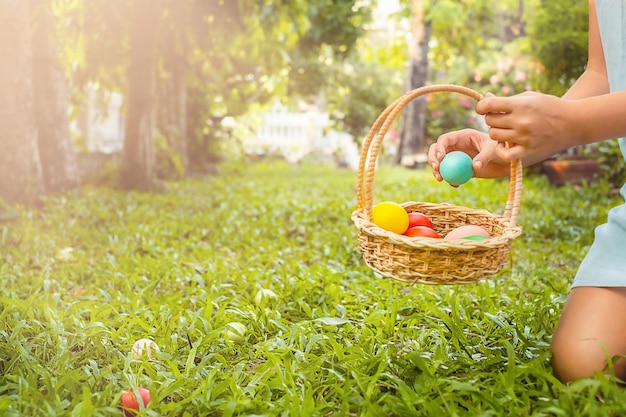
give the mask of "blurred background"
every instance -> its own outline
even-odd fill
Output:
[[[295,165],[310,161],[354,169],[358,161],[359,144],[381,111],[404,92],[431,83],[453,83],[504,96],[533,89],[560,96],[584,69],[587,51],[587,2],[583,0],[452,0],[0,0],[0,145],[0,198],[9,203],[31,203],[44,195],[67,191],[89,182],[109,183],[128,190],[156,190],[166,181],[217,173],[220,164],[244,164],[264,158],[281,158]],[[395,123],[385,143],[382,161],[419,169],[425,162],[425,147],[446,131],[468,127],[481,128],[481,120],[474,115],[472,99],[449,95],[433,95],[415,100]],[[612,144],[596,148],[606,158],[620,153]]]

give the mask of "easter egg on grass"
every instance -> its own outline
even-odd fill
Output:
[[[418,226],[420,225],[409,228],[405,233],[405,235],[411,237],[423,237],[438,238],[442,237],[433,229],[429,227],[425,226]]]
[[[463,239],[469,237],[473,237],[472,241],[473,240],[477,240],[476,236],[481,236],[489,238],[490,236],[488,232],[480,226],[472,225],[464,225],[451,230],[446,235],[443,239],[450,240]]]
[[[394,202],[386,202],[382,202],[375,205],[372,210],[372,222],[383,229],[399,234],[403,234],[408,229],[409,223],[409,217],[407,211],[401,205]]]
[[[459,151],[454,151],[446,154],[443,158],[440,163],[439,171],[443,179],[453,186],[457,186],[465,183],[471,179],[474,173],[472,166],[472,158],[466,153]]]
[[[409,223],[408,227],[409,229],[416,226],[427,226],[425,227],[433,228],[433,224],[431,220],[425,215],[421,213],[416,212],[412,212],[408,214],[409,219]]]
[[[245,342],[245,335],[247,330],[244,324],[237,322],[231,322],[226,324],[224,334],[225,338],[239,344]]]
[[[133,359],[138,360],[145,356],[145,358],[149,360],[153,359],[153,354],[160,352],[160,348],[152,339],[143,338],[138,340],[134,343],[132,347]]]
[[[125,391],[122,395],[120,400],[123,408],[123,412],[126,417],[131,417],[136,415],[136,411],[140,410],[140,402],[142,403],[142,407],[147,407],[151,399],[149,390],[139,387],[135,390],[139,393],[140,399],[138,399],[134,391],[130,388]]]

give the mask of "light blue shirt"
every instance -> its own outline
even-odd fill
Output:
[[[626,90],[626,1],[620,0],[596,0],[596,8],[600,33],[605,57],[610,89],[611,92]],[[619,142],[622,153],[626,160],[626,138],[620,138]]]
[[[607,222],[596,228],[594,242],[579,268],[572,286],[617,287],[626,287],[626,203],[611,209],[608,214]],[[611,92],[626,90],[626,0],[596,0],[596,8],[600,33],[604,52],[610,88]],[[626,160],[626,138],[620,138],[619,142],[622,153]],[[621,189],[621,193],[626,199],[626,183]]]

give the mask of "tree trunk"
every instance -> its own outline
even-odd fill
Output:
[[[50,193],[67,191],[76,188],[79,184],[79,174],[76,157],[69,128],[68,105],[69,100],[64,71],[60,63],[55,24],[50,1],[30,0],[33,26],[33,36],[32,40],[33,62],[34,114],[38,130],[38,143],[46,192]]]
[[[2,56],[0,63],[0,196],[8,203],[32,204],[44,191],[43,177],[37,143],[37,132],[33,115],[33,88],[32,81],[31,28],[29,2],[21,0],[0,0],[0,49]]]
[[[191,172],[200,173],[205,173],[205,171],[210,164],[210,160],[212,156],[209,150],[210,136],[202,129],[211,120],[207,114],[206,107],[206,95],[200,88],[191,88],[188,90],[187,107],[187,143],[189,164]]]
[[[159,132],[166,137],[168,147],[175,154],[167,156],[170,160],[168,164],[169,171],[174,170],[178,177],[184,177],[189,169],[189,161],[186,126],[187,120],[187,93],[186,74],[187,70],[186,53],[188,48],[186,42],[186,26],[187,22],[186,15],[187,9],[183,4],[172,10],[171,21],[160,44],[163,69],[163,74],[159,77],[158,90],[158,103],[157,124]],[[164,172],[161,176],[171,177],[172,172]]]
[[[154,189],[157,184],[156,179],[154,143],[154,136],[156,125],[156,78],[157,70],[156,47],[156,38],[160,7],[156,7],[152,0],[134,0],[129,13],[130,23],[130,37],[129,64],[127,74],[128,85],[126,94],[127,104],[124,145],[121,158],[120,175],[120,187],[129,190],[149,191]]]
[[[428,77],[428,57],[429,45],[432,29],[432,22],[424,20],[424,7],[423,0],[412,0],[412,36],[409,48],[409,66],[407,84],[407,91],[426,85]],[[422,96],[407,105],[404,111],[403,116],[396,159],[396,163],[401,163],[412,166],[416,163],[414,156],[425,152],[425,114],[427,105],[426,97]]]

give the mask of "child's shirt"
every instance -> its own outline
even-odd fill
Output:
[[[626,90],[626,3],[622,0],[596,0],[596,8],[600,33],[604,52],[610,88],[611,92]],[[619,141],[622,152],[626,160],[626,138],[621,138]]]
[[[626,203],[609,210],[607,222],[596,228],[594,242],[579,268],[572,286],[621,287],[626,287]],[[611,92],[626,90],[626,0],[596,0],[596,9]],[[620,138],[619,142],[622,153],[626,160],[626,138]],[[622,196],[626,198],[626,183],[621,190]]]

